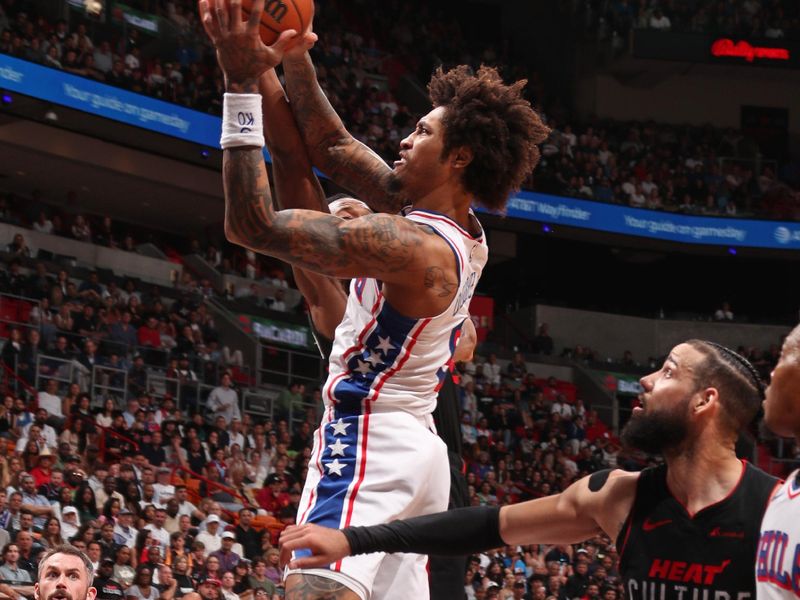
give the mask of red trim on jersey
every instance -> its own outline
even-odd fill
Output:
[[[416,213],[428,218],[450,224],[455,228],[463,235],[468,238],[475,241],[481,241],[483,238],[483,230],[481,226],[481,235],[477,237],[474,236],[449,217],[440,213],[433,213],[429,211],[421,209],[413,209],[406,217]],[[471,212],[469,216],[474,216]]]
[[[348,356],[363,346],[365,337],[368,331],[372,328],[376,321],[378,315],[377,310],[383,298],[382,294],[379,294],[371,311],[372,318],[357,337],[356,344],[347,349],[342,355],[342,359],[346,364],[349,360]]]
[[[633,515],[633,505],[631,511],[626,519],[627,525],[627,529],[620,549],[619,550],[619,554],[620,560],[624,552],[632,529]],[[635,504],[635,498],[634,500],[634,506]]]
[[[346,372],[341,373],[334,377],[329,386],[327,386],[327,395],[329,400],[334,404],[338,404],[338,400],[334,396],[335,387],[339,380],[346,377],[351,373],[348,371],[344,371]]]
[[[410,342],[405,346],[404,350],[405,354],[393,367],[385,371],[379,375],[380,380],[372,389],[372,400],[376,400],[383,386],[388,379],[400,370],[411,356],[411,351],[416,343],[419,336],[424,329],[434,318],[430,317],[417,324],[417,330],[410,334]]]
[[[370,401],[366,399],[365,404],[364,413],[361,419],[362,424],[361,439],[361,453],[360,470],[359,475],[349,499],[346,517],[344,527],[348,527],[350,524],[356,498],[360,487],[364,479],[367,460],[367,449],[370,409]],[[342,560],[340,559],[335,565],[333,570],[340,571]]]
[[[789,485],[786,486],[786,495],[788,496],[789,500],[793,500],[799,496],[800,496],[800,488],[793,489],[795,482],[793,481],[789,481]],[[770,501],[772,500],[772,496],[773,496],[779,491],[775,488],[769,496]],[[774,486],[777,488],[784,484],[782,480],[778,485]],[[796,477],[792,477],[792,479],[796,479]]]
[[[699,514],[704,511],[719,505],[729,499],[736,491],[740,485],[747,469],[747,461],[742,459],[741,458],[742,468],[739,478],[736,483],[726,496],[720,500],[702,508],[693,514],[688,509],[685,504],[674,495],[667,484],[667,489],[670,494],[679,504],[684,510],[690,519],[694,519]]]
[[[465,262],[458,246],[446,233],[439,228],[434,227],[435,232],[439,235],[444,238],[447,243],[456,254],[459,261],[459,280],[462,271],[466,269],[466,262]],[[426,214],[421,214],[422,218],[429,218],[440,221],[446,221],[446,219],[439,218]]]

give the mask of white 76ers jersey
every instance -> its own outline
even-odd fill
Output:
[[[760,538],[756,560],[756,591],[758,600],[766,600],[797,599],[800,595],[800,471],[794,471],[771,498],[762,521]]]
[[[337,328],[330,360],[329,376],[323,389],[323,395],[326,406],[332,406],[341,414],[362,414],[371,412],[404,411],[421,418],[435,410],[437,393],[444,379],[456,345],[462,324],[469,316],[469,303],[488,257],[488,249],[483,231],[476,239],[448,217],[441,214],[419,209],[410,209],[405,218],[430,226],[451,248],[456,260],[459,283],[458,291],[449,306],[438,316],[414,319],[400,314],[387,302],[382,292],[382,283],[374,279],[360,278],[352,281],[344,319]]]

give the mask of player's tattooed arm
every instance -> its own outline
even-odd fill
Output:
[[[447,267],[453,256],[440,240],[418,225],[402,217],[383,214],[374,214],[347,221],[328,214],[300,209],[276,211],[273,205],[266,170],[260,148],[231,148],[224,151],[223,178],[226,208],[225,217],[225,232],[229,240],[258,252],[279,258],[296,266],[329,276],[347,278],[358,276],[375,277],[387,282],[418,285],[428,267]]]
[[[311,59],[307,54],[286,56],[283,63],[287,90],[292,110],[313,164],[339,185],[350,191],[377,212],[397,213],[404,204],[404,198],[391,188],[392,170],[376,153],[353,137],[347,130],[318,83]]]
[[[285,600],[357,600],[358,596],[354,592],[338,582],[328,578],[305,574],[297,578],[297,581],[287,586]]]

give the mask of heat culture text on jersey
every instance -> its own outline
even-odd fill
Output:
[[[636,498],[626,524],[617,540],[617,546],[620,550],[620,573],[624,580],[627,600],[751,600],[756,598],[756,581],[753,565],[758,543],[759,528],[766,504],[778,480],[744,462],[739,482],[725,498],[692,514],[671,493],[666,481],[667,469],[665,465],[642,471],[637,486]]]
[[[647,579],[642,580],[630,579],[627,582],[628,600],[667,600],[674,597],[680,600],[749,600],[752,596],[751,591],[741,591],[733,595],[727,591],[713,588],[717,579],[732,563],[729,559],[717,564],[711,564],[665,559],[652,559]]]

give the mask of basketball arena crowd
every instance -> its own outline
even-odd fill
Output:
[[[247,295],[216,289],[185,266],[173,289],[56,261],[32,250],[21,232],[1,245],[0,291],[4,307],[14,304],[14,318],[2,321],[3,398],[0,409],[0,596],[17,600],[34,579],[39,555],[66,541],[87,552],[101,580],[117,583],[103,588],[100,599],[174,600],[207,582],[218,600],[276,599],[283,596],[277,541],[282,527],[295,522],[320,410],[319,389],[294,382],[277,398],[272,419],[240,411],[243,390],[252,383],[238,348],[217,329],[208,300]],[[352,132],[389,160],[415,121],[411,110],[396,99],[392,87],[403,74],[429,72],[433,64],[498,63],[508,78],[526,75],[531,98],[553,127],[533,189],[561,195],[695,214],[797,218],[794,186],[800,179],[797,163],[754,165],[744,159],[754,144],[740,131],[575,118],[546,92],[538,74],[513,67],[508,47],[470,41],[456,20],[433,7],[411,13],[399,2],[388,2],[383,12],[360,11],[335,0],[318,9],[320,42],[314,56],[322,86]],[[585,474],[608,467],[643,468],[652,459],[622,451],[613,432],[570,383],[536,376],[528,367],[535,355],[559,355],[573,360],[606,361],[603,349],[556,348],[545,328],[531,338],[530,347],[506,361],[486,351],[455,367],[467,483],[472,505],[501,505],[559,492]],[[92,22],[47,21],[19,0],[0,0],[0,52],[205,112],[219,114],[224,83],[191,1],[130,0],[134,8],[162,16],[178,33],[170,54],[155,54],[144,33],[132,27],[115,36],[92,34]],[[617,599],[623,595],[614,541],[601,536],[575,546],[511,546],[470,557],[463,585],[467,599]],[[244,252],[218,238],[178,239],[135,225],[67,210],[80,202],[50,203],[45,188],[22,198],[9,193],[0,198],[0,221],[34,231],[132,252],[148,241],[179,263],[183,254],[201,254],[216,270],[285,289],[294,287],[287,270],[276,261]],[[670,2],[616,0],[584,7],[621,35],[636,27],[724,32],[747,31],[772,39],[799,37],[799,16],[795,3],[761,0],[690,0]],[[767,375],[777,360],[778,348],[739,348]],[[258,307],[270,311],[289,311],[280,292]],[[616,362],[646,370],[651,358],[624,356]]]

